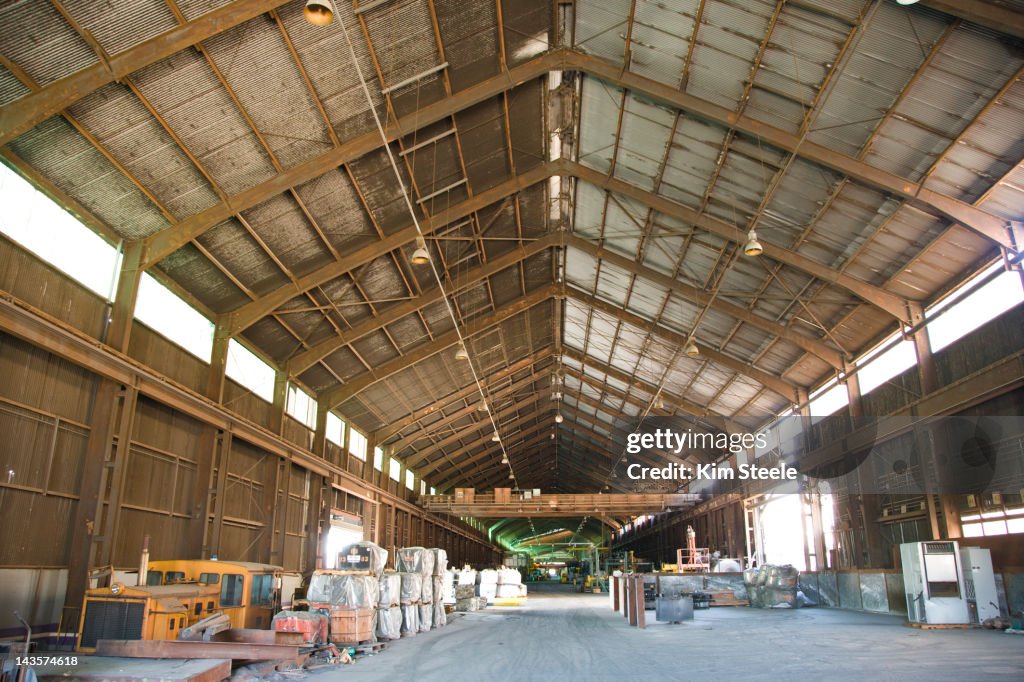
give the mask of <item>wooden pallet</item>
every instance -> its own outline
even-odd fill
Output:
[[[356,655],[369,655],[378,653],[384,650],[387,646],[389,642],[377,642],[373,643],[370,643],[354,646]]]
[[[711,598],[710,607],[739,606],[749,606],[750,601],[737,599],[734,593],[730,591],[710,592]]]
[[[972,628],[973,626],[969,624],[935,624],[923,623],[905,622],[904,625],[908,627],[925,630],[964,630]]]

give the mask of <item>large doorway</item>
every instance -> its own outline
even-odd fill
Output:
[[[338,554],[346,547],[353,543],[363,540],[363,529],[361,519],[352,515],[341,512],[332,512],[331,519],[331,525],[328,531],[325,548],[325,568],[332,569],[336,568]]]

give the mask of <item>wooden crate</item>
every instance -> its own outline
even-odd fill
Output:
[[[511,488],[494,488],[494,499],[496,503],[506,503],[511,502]]]
[[[456,503],[473,503],[475,500],[475,488],[456,488],[454,497]]]
[[[332,609],[330,613],[330,642],[337,644],[356,644],[373,639],[373,621],[374,609],[344,608],[342,609]]]

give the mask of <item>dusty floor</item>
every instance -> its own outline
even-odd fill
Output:
[[[1024,680],[1024,637],[982,630],[921,631],[902,626],[901,618],[825,609],[779,610],[725,608],[697,611],[695,621],[677,625],[654,623],[654,611],[648,611],[648,630],[631,629],[623,617],[609,610],[607,595],[571,594],[562,585],[530,585],[529,604],[521,608],[490,608],[482,612],[465,614],[444,628],[394,642],[381,654],[360,658],[355,664],[316,672],[308,678],[311,682],[346,679],[399,681],[586,680],[736,679],[749,680],[873,680],[911,681]]]

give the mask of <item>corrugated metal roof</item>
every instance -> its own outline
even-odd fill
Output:
[[[790,400],[707,357],[687,358],[664,335],[696,335],[699,344],[805,387],[833,375],[834,368],[792,343],[723,311],[723,302],[821,342],[855,352],[895,325],[891,316],[793,266],[736,254],[737,244],[649,208],[655,198],[667,199],[743,231],[755,225],[761,240],[902,296],[927,302],[993,251],[990,243],[934,214],[718,123],[701,120],[589,75],[566,73],[521,82],[495,98],[468,97],[455,115],[405,130],[393,153],[454,130],[397,161],[414,199],[461,182],[415,210],[421,218],[460,204],[545,162],[554,124],[571,158],[634,188],[632,199],[568,177],[517,188],[438,231],[427,241],[446,282],[561,228],[716,297],[708,307],[670,290],[662,280],[596,259],[576,248],[543,251],[464,288],[451,298],[462,324],[514,304],[522,295],[565,280],[566,292],[472,335],[467,345],[487,391],[521,380],[529,406],[508,401],[508,444],[545,436],[552,418],[550,373],[565,369],[564,402],[582,416],[559,429],[573,457],[620,447],[626,415],[641,414],[659,386],[714,413],[774,414]],[[308,288],[247,328],[241,336],[279,364],[357,324],[367,332],[305,369],[297,379],[316,392],[332,391],[414,351],[454,328],[445,303],[436,301],[377,328],[372,322],[437,286],[429,269],[410,264],[411,241],[340,274],[334,261],[413,225],[383,147],[340,165],[325,153],[375,129],[339,23],[317,28],[302,20],[302,2],[291,2],[272,15],[259,16],[206,41],[205,52],[185,49],[129,76],[158,116],[124,82],[91,92],[68,111],[103,149],[97,149],[62,118],[51,118],[9,144],[24,163],[126,238],[140,238],[171,226],[160,210],[198,224],[197,238],[159,263],[158,270],[216,313],[229,312],[305,277]],[[349,2],[335,5],[348,29],[375,108],[385,122],[432,106],[499,74],[501,51],[511,68],[544,52],[564,15],[576,49],[763,123],[798,134],[810,112],[808,140],[1000,215],[1022,218],[1024,91],[1016,81],[1024,56],[1002,36],[922,7],[852,0],[753,1],[717,0],[578,0],[571,9],[539,0],[500,3],[504,35],[498,35],[498,3],[396,0],[356,17]],[[427,457],[436,477],[459,480],[498,452],[486,440],[490,426],[475,415],[441,419],[476,404],[469,367],[445,349],[374,382],[339,408],[347,420],[370,433],[437,402],[441,410],[399,431],[410,453],[452,436],[451,444]],[[2,55],[44,85],[97,61],[87,44],[43,0],[29,0],[0,7]],[[109,53],[123,50],[178,24],[164,3],[136,0],[112,9],[75,0],[66,7]],[[0,67],[0,103],[26,96],[28,88]],[[239,209],[216,225],[204,225],[201,212],[228,197]],[[180,9],[191,20],[224,4],[218,0],[182,0]],[[446,62],[448,68],[394,91],[388,104],[379,91]],[[586,484],[533,465],[544,486]],[[555,348],[556,338],[569,352],[531,365],[528,360]],[[142,192],[106,158],[114,158],[147,192]],[[295,168],[295,192],[278,173]],[[231,90],[229,94],[204,55],[208,54]],[[559,186],[570,200],[559,211]],[[607,311],[622,307],[630,323]]]

